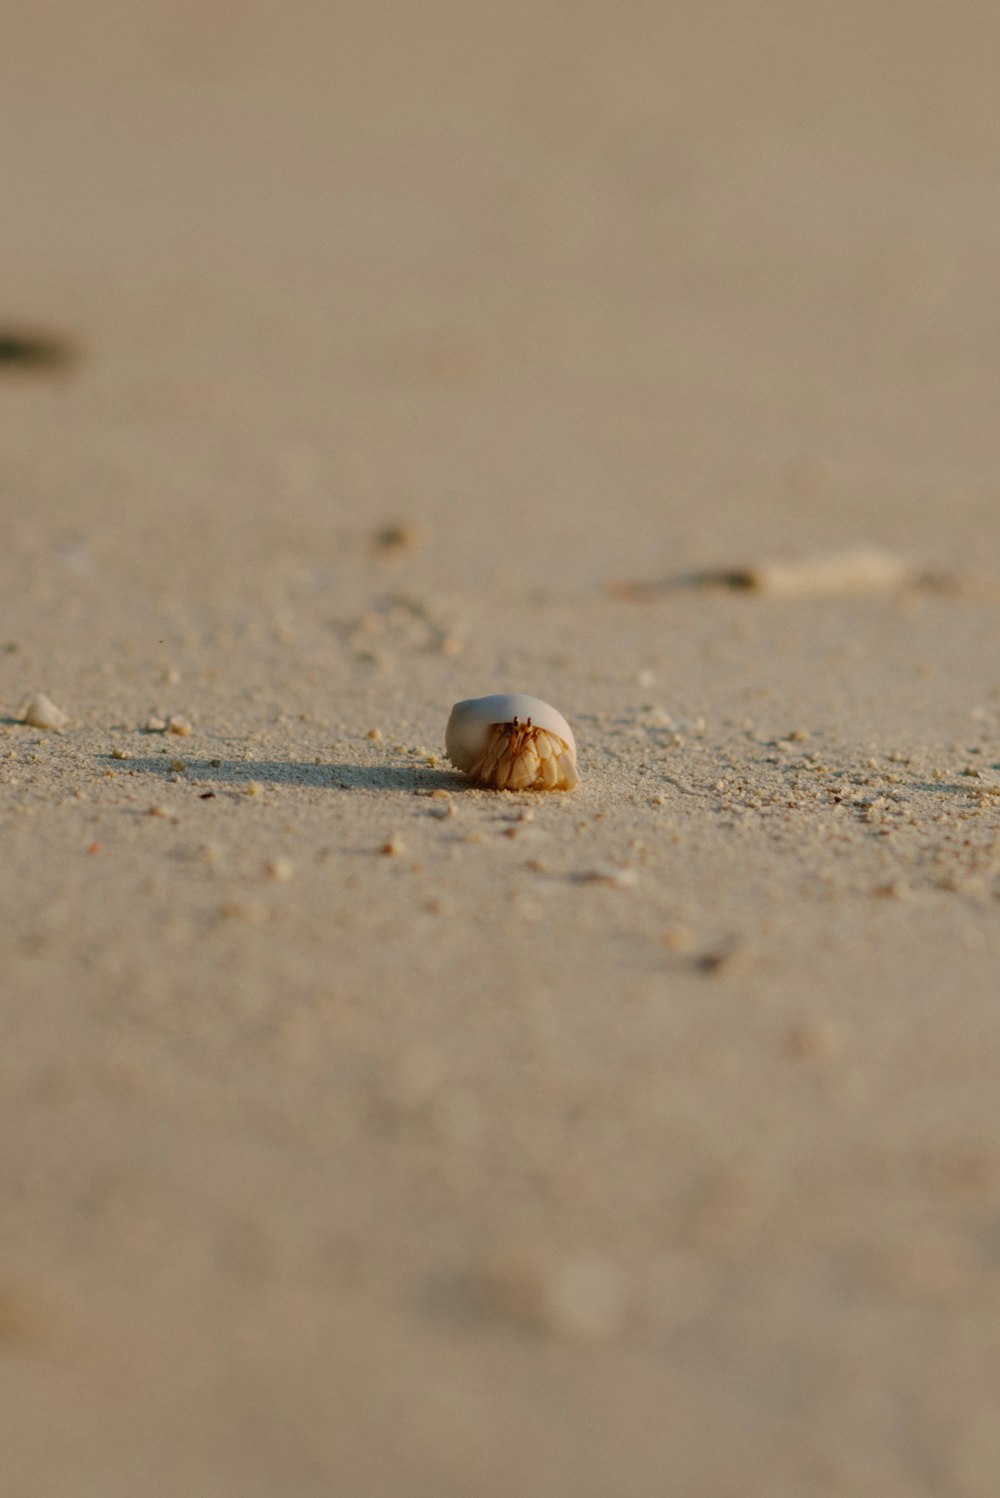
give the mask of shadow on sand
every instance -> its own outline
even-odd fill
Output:
[[[244,789],[252,783],[345,790],[403,790],[410,791],[443,789],[451,791],[471,789],[470,782],[456,771],[420,765],[363,765],[346,762],[251,761],[189,758],[180,753],[175,756],[134,757],[124,761],[101,755],[101,762],[125,772],[169,779],[179,775],[207,789],[218,788]],[[176,759],[183,759],[184,771],[177,772],[171,763]]]

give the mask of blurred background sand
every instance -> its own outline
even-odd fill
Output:
[[[9,0],[0,45],[0,1191],[0,1370],[5,1492],[16,1498],[444,1498],[661,1498],[994,1498],[1000,1451],[1000,1033],[998,1029],[1000,429],[1000,12],[985,3],[367,3]],[[502,797],[466,789],[439,756],[453,700],[510,688],[550,698],[576,726],[584,781],[570,797]],[[702,587],[698,574],[877,547],[904,569],[866,592]],[[19,721],[41,691],[70,716],[59,732]]]

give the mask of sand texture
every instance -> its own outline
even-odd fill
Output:
[[[7,0],[0,65],[0,1400],[4,1498],[997,1498],[1000,1465],[1000,18],[996,4],[512,0],[506,4],[317,0]],[[571,794],[501,793],[473,787],[444,760],[443,730],[454,701],[502,691],[541,696],[572,723],[582,780]]]

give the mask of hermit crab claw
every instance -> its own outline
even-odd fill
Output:
[[[446,752],[453,765],[481,785],[510,790],[571,790],[578,782],[575,739],[569,724],[557,710],[541,700],[524,694],[499,694],[457,702],[451,712],[445,732]]]

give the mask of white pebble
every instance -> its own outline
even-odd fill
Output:
[[[29,700],[22,713],[22,720],[26,725],[42,729],[58,730],[66,726],[70,720],[68,715],[43,694],[37,694]]]

